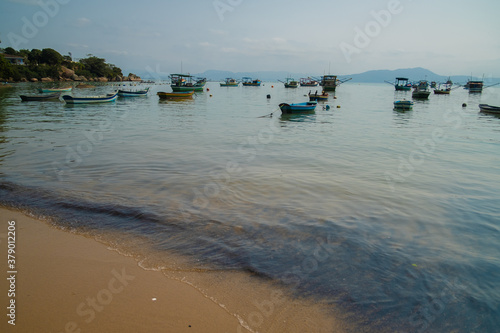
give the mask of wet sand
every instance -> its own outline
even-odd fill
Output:
[[[5,278],[0,281],[1,301],[3,311],[0,332],[194,332],[339,332],[344,331],[343,326],[319,310],[322,306],[288,298],[277,288],[261,285],[241,272],[213,275],[193,272],[177,276],[178,272],[147,271],[141,268],[134,258],[122,255],[93,239],[58,229],[43,221],[34,219],[17,211],[0,208],[0,246],[1,254],[0,268],[7,277],[8,221],[15,221],[15,297],[8,297],[10,282]],[[8,323],[8,307],[11,299],[15,299],[15,326]]]
[[[192,287],[181,282],[166,278],[161,272],[147,271],[140,268],[133,258],[123,256],[92,239],[56,229],[41,221],[37,221],[21,213],[4,209],[0,209],[1,228],[2,272],[6,274],[7,230],[7,221],[12,220],[16,221],[16,286],[15,294],[16,314],[15,327],[7,323],[6,308],[10,299],[7,294],[9,286],[5,277],[0,285],[3,313],[0,327],[3,332],[236,332],[239,323],[237,319]],[[249,332],[241,328],[241,332]]]

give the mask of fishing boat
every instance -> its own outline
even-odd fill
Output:
[[[188,98],[192,98],[193,94],[194,94],[195,90],[190,90],[192,91],[173,92],[172,93],[162,92],[157,92],[157,96],[158,95],[160,99],[177,99]]]
[[[317,106],[317,102],[313,102],[309,101],[311,102],[297,103],[291,103],[293,104],[283,103],[279,104],[279,107],[283,113],[288,114],[294,113],[313,112]]]
[[[472,81],[470,79],[466,85],[466,87],[469,91],[469,93],[481,93],[483,89],[483,81]]]
[[[261,84],[261,80],[257,79],[253,79],[249,77],[243,77],[242,80],[242,85],[245,86],[260,86]]]
[[[406,100],[399,100],[394,102],[394,110],[403,111],[412,109],[414,104],[412,101]]]
[[[337,75],[324,75],[322,79],[321,84],[323,88],[324,91],[335,91],[337,86],[352,79],[353,78],[342,79],[344,80],[337,79]]]
[[[57,93],[48,94],[28,95],[20,95],[21,100],[24,101],[50,101],[59,100],[60,95],[61,93],[59,92]]]
[[[110,93],[105,95],[93,96],[88,96],[76,97],[69,95],[63,95],[62,97],[66,104],[79,104],[98,103],[102,103],[113,102],[117,99],[118,95],[117,91],[113,92],[115,93]]]
[[[384,81],[394,86],[396,91],[407,91],[411,90],[412,86],[412,84],[408,82],[409,80],[408,78],[402,77],[396,77],[394,83],[388,81]]]
[[[414,91],[412,93],[412,98],[417,99],[428,99],[429,96],[431,92],[430,92],[428,88],[429,86],[428,82],[424,80],[422,80],[414,87]]]
[[[322,91],[321,95],[320,93],[319,95],[317,90],[313,95],[310,90],[308,95],[310,101],[324,101],[328,100],[329,95],[327,92],[323,91]]]
[[[226,78],[224,83],[220,83],[220,86],[223,87],[237,87],[239,86],[239,82],[232,78]]]
[[[149,87],[148,87],[145,89],[132,91],[130,90],[118,90],[118,96],[123,97],[134,97],[147,96],[148,90],[149,92]]]
[[[40,88],[38,89],[40,93],[49,93],[64,92],[68,92],[72,90],[72,87],[65,87],[63,88]]]
[[[498,106],[493,106],[486,104],[479,104],[480,112],[494,114],[500,115],[500,107]]]
[[[193,90],[198,91],[203,91],[206,84],[206,78],[201,78],[195,77],[191,75],[185,74],[170,74],[171,82],[171,87],[174,92],[191,91]]]
[[[283,83],[284,83],[285,88],[298,88],[299,86],[299,82],[292,78],[286,78],[285,81],[277,80],[279,81]]]
[[[435,94],[444,95],[444,94],[449,95],[451,91],[451,88],[450,87],[446,87],[442,89],[439,87],[438,89],[434,89],[434,92]]]
[[[306,78],[301,78],[299,81],[300,86],[310,87],[314,87],[319,85],[319,82],[315,80],[310,77]]]

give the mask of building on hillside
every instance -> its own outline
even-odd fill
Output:
[[[25,58],[21,56],[17,56],[5,54],[1,54],[4,58],[12,64],[15,65],[25,65]]]

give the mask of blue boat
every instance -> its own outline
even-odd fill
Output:
[[[317,106],[317,102],[313,101],[315,102],[309,101],[311,102],[297,103],[291,103],[293,104],[283,103],[279,104],[279,106],[282,112],[286,114],[296,113],[309,112],[313,112]]]
[[[414,104],[412,101],[406,100],[399,100],[394,102],[394,110],[398,110],[402,111],[406,110],[410,110],[412,109]]]
[[[245,86],[260,86],[261,84],[261,80],[257,79],[253,79],[249,77],[243,77],[242,80],[242,85]]]
[[[104,95],[98,96],[93,96],[75,97],[68,95],[61,96],[66,104],[78,104],[99,103],[113,102],[117,99],[118,95],[118,94],[117,90],[116,92]]]

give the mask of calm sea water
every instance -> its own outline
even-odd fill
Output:
[[[19,94],[35,93],[35,86],[27,84],[0,91],[0,204],[21,208],[39,216],[49,216],[60,226],[101,238],[119,249],[141,256],[144,267],[178,268],[160,254],[173,252],[185,258],[184,268],[246,271],[266,279],[278,281],[293,293],[343,308],[348,313],[365,318],[362,324],[373,331],[444,332],[495,332],[500,325],[500,118],[479,113],[478,103],[500,104],[499,88],[488,88],[481,94],[471,94],[459,87],[448,96],[431,95],[428,101],[416,101],[412,111],[393,111],[393,100],[411,98],[411,93],[397,92],[387,84],[345,84],[312,114],[282,117],[278,107],[279,102],[304,102],[309,88],[285,89],[281,83],[266,83],[261,87],[219,87],[219,83],[208,83],[208,90],[186,101],[159,101],[156,91],[170,91],[169,85],[154,85],[146,98],[123,98],[112,104],[67,106],[59,102],[21,102]],[[74,90],[74,94],[98,94],[114,90],[110,85],[91,90]]]

